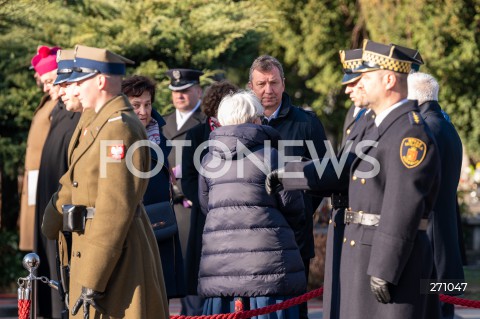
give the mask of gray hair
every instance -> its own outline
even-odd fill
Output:
[[[234,125],[246,123],[252,123],[257,118],[263,114],[263,108],[259,100],[253,93],[245,91],[240,91],[240,92],[230,95],[225,96],[220,103],[218,110],[217,117],[218,120],[222,126],[229,125]]]
[[[420,105],[427,101],[438,101],[439,84],[435,78],[429,74],[419,72],[408,74],[408,99],[413,100],[418,100],[418,104]]]
[[[254,70],[258,70],[263,72],[272,70],[275,67],[279,70],[280,76],[283,81],[284,77],[284,73],[282,65],[277,59],[271,56],[267,55],[263,55],[258,57],[257,57],[252,64],[250,68],[249,75],[249,82],[251,82],[252,78],[252,74]]]

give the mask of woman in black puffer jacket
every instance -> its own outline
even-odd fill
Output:
[[[241,309],[253,309],[277,303],[304,292],[306,287],[303,263],[290,224],[305,222],[303,212],[304,206],[302,194],[298,191],[281,193],[275,196],[269,196],[265,189],[265,174],[278,167],[278,154],[276,148],[280,137],[276,130],[270,127],[259,125],[262,112],[261,104],[255,96],[245,91],[223,98],[218,111],[218,120],[222,126],[211,133],[210,138],[215,144],[210,146],[209,153],[203,158],[199,184],[199,198],[202,210],[206,215],[206,222],[203,234],[203,245],[200,265],[198,293],[206,299],[204,314],[226,313]],[[272,318],[291,319],[298,319],[298,306],[274,313]],[[271,148],[263,145],[267,141],[271,144]]]

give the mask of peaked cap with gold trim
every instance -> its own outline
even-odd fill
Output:
[[[342,85],[346,85],[355,81],[359,79],[360,73],[353,73],[353,71],[362,65],[362,57],[363,49],[354,49],[352,50],[339,50],[340,59],[343,69],[344,75],[342,79]]]
[[[80,45],[76,45],[75,50],[74,65],[72,73],[67,82],[75,82],[90,78],[98,74],[118,75],[120,76],[126,74],[126,64],[134,64],[134,62],[120,55],[114,53],[108,50]]]
[[[411,70],[418,70],[420,64],[424,63],[418,51],[413,49],[408,48],[395,45],[386,45],[365,39],[363,43],[362,66],[352,71],[354,73],[360,73],[378,70],[388,70],[401,73],[410,73]]]

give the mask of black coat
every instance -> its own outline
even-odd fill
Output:
[[[205,122],[206,116],[198,108],[184,124],[179,131],[177,130],[176,115],[176,111],[164,117],[166,124],[162,129],[162,132],[169,141],[182,141],[186,139],[187,131],[197,125]],[[183,260],[186,259],[187,246],[190,229],[190,221],[191,209],[184,207],[181,203],[174,205],[179,229],[180,243],[181,244]],[[175,154],[177,149],[173,148],[168,157],[169,162],[171,167],[176,168],[181,168],[181,158],[177,160]],[[176,183],[181,192],[182,190],[181,179],[177,178]]]
[[[349,136],[353,127],[354,123],[355,125],[356,118],[354,117],[355,105],[352,105],[347,112],[346,116],[345,116],[343,128],[342,133],[342,140],[340,145],[340,149],[344,145],[347,139],[352,139]]]
[[[419,106],[420,112],[436,140],[441,158],[441,180],[438,197],[434,205],[430,223],[427,233],[433,245],[435,270],[438,282],[445,282],[445,280],[454,280],[464,281],[464,275],[459,240],[458,238],[463,235],[458,233],[456,201],[456,194],[461,171],[462,157],[462,143],[458,134],[452,124],[447,121],[442,114],[440,105],[435,101],[428,101]]]
[[[52,196],[59,188],[59,180],[68,169],[67,153],[70,140],[80,117],[81,113],[75,113],[66,110],[63,103],[59,101],[51,113],[52,118],[50,128],[43,148],[39,170],[35,216],[35,231],[34,250],[39,255],[41,262],[37,271],[39,275],[58,281],[56,254],[57,248],[54,240],[50,240],[43,236],[41,232],[41,226],[43,219],[45,209]],[[63,307],[58,291],[51,289],[48,285],[38,284],[38,316],[53,317],[59,318],[61,310]]]
[[[202,236],[205,223],[205,216],[201,210],[198,198],[198,178],[199,174],[194,164],[194,153],[202,142],[208,141],[211,130],[209,122],[198,125],[188,131],[186,137],[187,140],[191,140],[191,146],[184,148],[182,156],[182,177],[181,181],[184,194],[192,201],[190,225],[185,263],[187,288],[187,294],[192,295],[197,295],[198,277],[202,244]],[[208,146],[204,146],[199,157],[199,163],[208,152]]]
[[[440,157],[433,137],[424,123],[415,102],[409,101],[392,111],[381,123],[377,129],[374,125],[363,139],[378,142],[378,146],[363,148],[363,153],[370,157],[363,159],[357,158],[352,165],[349,187],[349,205],[353,211],[380,215],[379,226],[367,226],[352,223],[345,225],[344,242],[341,258],[340,277],[340,318],[354,319],[359,318],[433,318],[430,312],[435,310],[426,307],[426,295],[421,294],[419,287],[420,280],[430,278],[433,266],[433,259],[431,246],[425,231],[418,230],[421,219],[429,216],[437,194],[440,175]],[[389,288],[392,300],[389,304],[378,303],[370,289],[370,276],[380,277],[390,283]],[[378,161],[378,165],[373,164],[372,158]],[[375,167],[379,168],[379,172],[373,173]],[[365,175],[361,173],[372,172]]]
[[[180,244],[179,235],[177,234],[172,237],[159,242],[157,242],[159,248],[165,284],[168,298],[176,298],[184,296],[186,293],[185,289],[184,266]],[[159,173],[150,178],[143,200],[145,206],[161,202],[170,200],[170,174],[168,170],[168,156],[172,148],[166,145],[166,137],[160,132],[160,148],[164,156],[165,164]],[[158,154],[151,148],[151,170],[158,164],[160,166]],[[157,121],[160,129],[166,124],[162,117],[154,110],[152,110],[152,118]]]
[[[326,148],[324,142],[327,140],[323,126],[314,113],[302,109],[291,104],[290,98],[287,93],[283,93],[282,102],[277,118],[271,120],[268,124],[277,130],[283,140],[289,140],[304,141],[303,146],[285,147],[285,156],[295,156],[309,159],[322,158],[326,152]],[[303,259],[307,260],[314,257],[313,228],[313,213],[320,203],[318,198],[314,199],[309,194],[304,194],[305,213],[306,221],[305,225],[298,229],[294,229],[297,243],[299,247]],[[315,153],[310,151],[305,141],[312,141],[315,149]]]
[[[374,123],[373,111],[360,116],[356,122],[350,127],[351,131],[347,136],[346,141],[352,141],[347,145],[343,144],[338,154],[337,159],[340,163],[343,156],[347,157],[343,168],[339,176],[330,160],[321,175],[318,174],[316,167],[320,167],[322,159],[312,161],[288,163],[285,168],[287,172],[303,172],[303,178],[287,178],[283,180],[284,188],[288,190],[297,189],[307,190],[319,196],[326,196],[339,195],[348,199],[348,187],[350,172],[350,167],[356,158],[355,149],[356,145],[362,140],[367,131]],[[323,313],[326,318],[334,319],[339,317],[340,293],[340,280],[339,273],[344,234],[344,214],[345,208],[334,208],[332,210],[327,232],[327,237],[324,278]]]
[[[200,265],[198,293],[205,297],[234,296],[285,296],[298,295],[305,291],[306,285],[303,262],[296,244],[294,234],[287,220],[296,216],[303,217],[303,200],[301,192],[282,192],[275,196],[269,196],[265,189],[265,178],[268,171],[277,167],[278,155],[277,150],[264,148],[264,141],[270,140],[274,146],[279,137],[277,132],[269,127],[251,124],[220,127],[211,133],[210,139],[222,143],[229,149],[228,153],[214,145],[209,148],[209,152],[202,161],[202,167],[215,174],[230,162],[231,166],[216,177],[199,176],[199,198],[202,209],[207,216],[203,237],[202,255]],[[239,156],[238,139],[251,153],[250,157]],[[217,165],[217,169],[209,169],[210,164]],[[258,159],[255,163],[252,158]]]

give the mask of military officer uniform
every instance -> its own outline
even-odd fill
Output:
[[[347,157],[339,177],[330,161],[320,177],[317,173],[315,163],[318,167],[323,159],[306,162],[288,163],[285,168],[285,172],[296,172],[300,171],[304,173],[304,178],[283,178],[283,185],[286,190],[301,189],[309,191],[320,196],[331,196],[332,208],[331,216],[328,227],[327,236],[324,279],[323,313],[326,318],[338,318],[338,308],[340,301],[339,280],[340,258],[343,241],[344,221],[344,211],[348,206],[348,191],[349,167],[356,157],[355,150],[356,145],[362,140],[366,132],[373,124],[374,117],[373,112],[362,111],[354,118],[351,113],[352,121],[346,120],[349,125],[337,158]],[[354,69],[361,64],[362,49],[340,51],[340,57],[344,72],[348,69]],[[358,81],[360,74],[344,73],[342,80],[343,85]]]
[[[177,111],[164,116],[166,125],[161,129],[166,138],[171,141],[182,141],[186,139],[186,135],[189,130],[197,125],[205,122],[206,118],[205,114],[201,110],[200,105],[201,101],[199,99],[195,110],[180,128],[178,128],[177,122]],[[191,210],[186,198],[180,197],[176,194],[180,202],[175,204],[175,208],[183,257],[185,261],[186,250],[190,225],[190,214]],[[184,69],[171,69],[166,73],[171,79],[170,90],[175,91],[179,91],[184,90],[194,85],[199,85],[199,77],[204,73],[196,70]],[[181,181],[178,172],[181,171],[181,158],[177,159],[175,153],[175,148],[170,153],[168,157],[169,162],[172,167],[177,178],[177,185],[179,192],[182,192]]]
[[[183,194],[181,179],[181,157],[176,159],[176,152],[174,148],[169,154],[168,159],[171,166],[176,177],[176,186],[174,190],[175,203],[174,208],[177,220],[178,228],[183,260],[187,260],[187,249],[191,225],[191,201]],[[200,109],[201,100],[199,99],[191,113],[181,126],[177,124],[182,122],[180,118],[181,115],[179,110],[165,116],[164,117],[166,125],[162,127],[162,132],[169,141],[182,141],[186,140],[187,132],[192,128],[206,121],[206,116]],[[196,85],[200,85],[200,77],[204,72],[191,69],[170,69],[166,73],[171,80],[169,88],[172,92],[186,90]],[[201,315],[203,307],[203,299],[195,295],[188,295],[181,299],[182,305],[181,314],[188,315]],[[186,276],[190,270],[185,268]],[[184,191],[188,194],[188,189]]]
[[[364,139],[379,143],[374,147],[368,147],[362,150],[366,157],[355,159],[352,165],[349,187],[349,207],[345,214],[344,244],[342,250],[340,273],[340,318],[432,318],[438,315],[431,312],[436,310],[426,308],[426,295],[421,294],[419,284],[422,279],[430,279],[433,263],[431,246],[426,233],[428,218],[438,191],[440,160],[439,153],[433,136],[421,117],[416,102],[404,99],[389,108],[381,121],[377,113],[375,126],[370,129]],[[385,69],[403,73],[408,73],[414,60],[398,51],[393,47],[365,40],[363,53],[364,67],[363,72]],[[379,278],[387,282],[391,299],[386,303],[379,302],[371,291],[371,277]]]
[[[95,299],[99,309],[90,306],[90,314],[92,318],[168,318],[168,305],[159,254],[154,234],[142,203],[142,199],[149,179],[139,177],[138,172],[148,172],[150,167],[150,155],[148,147],[141,147],[130,153],[133,144],[147,138],[145,129],[134,112],[126,96],[122,95],[119,87],[117,92],[112,90],[111,95],[119,94],[103,105],[87,123],[81,121],[81,125],[77,126],[70,144],[68,157],[70,165],[69,170],[60,180],[61,188],[53,197],[45,212],[42,231],[48,238],[57,239],[59,231],[68,225],[63,220],[62,205],[74,204],[78,207],[86,206],[83,230],[73,231],[70,276],[70,310],[79,296],[83,295],[85,287],[104,295],[101,299]],[[81,81],[100,74],[120,76],[125,74],[125,64],[131,61],[106,50],[77,45],[73,72],[68,81]],[[78,318],[83,317],[82,311],[78,311],[73,317]]]

